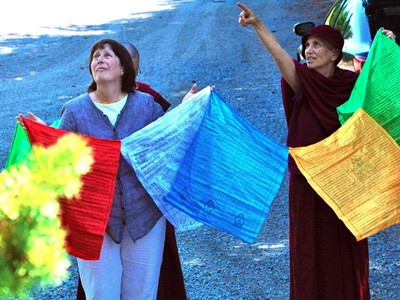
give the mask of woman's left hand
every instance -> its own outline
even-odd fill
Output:
[[[190,98],[194,96],[194,95],[197,91],[197,85],[198,84],[194,83],[191,88],[189,92],[186,94],[182,100],[182,102],[189,100]]]
[[[191,98],[196,94],[197,90],[197,85],[195,82],[191,88],[191,90],[186,94],[182,100],[182,102],[184,102],[188,100],[190,100],[190,98]],[[215,85],[213,85],[210,87],[211,91],[215,89]]]

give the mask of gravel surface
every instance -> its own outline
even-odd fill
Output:
[[[176,106],[195,80],[201,88],[215,84],[219,93],[256,127],[279,143],[285,144],[286,127],[280,99],[279,74],[269,54],[265,51],[252,30],[240,27],[237,22],[239,11],[234,1],[215,0],[211,1],[162,1],[166,5],[171,5],[171,9],[157,12],[147,18],[139,19],[129,18],[105,24],[73,28],[81,34],[73,36],[47,36],[0,39],[0,47],[13,47],[13,53],[0,55],[0,97],[2,106],[0,122],[1,137],[0,150],[0,167],[5,165],[14,132],[16,114],[31,111],[49,121],[58,118],[60,109],[63,103],[85,91],[88,83],[87,58],[91,44],[103,37],[132,41],[137,45],[141,54],[141,73],[138,79],[149,83]],[[289,281],[287,174],[261,232],[253,244],[247,244],[236,238],[218,230],[205,226],[192,231],[177,233],[178,245],[189,299],[288,299]],[[276,34],[283,47],[294,57],[300,39],[292,33],[292,26],[298,22],[311,20],[319,24],[333,1],[273,0],[254,0],[246,2]],[[400,257],[400,226],[394,226],[375,235],[370,238],[370,279],[372,299],[400,299]],[[74,299],[76,284],[76,266],[73,260],[70,279],[58,287],[40,288],[32,292],[32,299]]]

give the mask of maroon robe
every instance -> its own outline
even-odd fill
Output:
[[[293,159],[289,158],[290,181],[289,185],[290,249],[290,300],[345,300],[370,299],[369,286],[369,262],[368,243],[367,239],[357,242],[355,238],[334,212],[318,195],[299,171]],[[305,146],[318,142],[335,132],[340,126],[336,109],[340,105],[347,101],[357,78],[357,74],[337,68],[332,77],[327,78],[295,61],[296,70],[301,83],[301,89],[295,94],[287,83],[282,79],[282,95],[288,128],[287,145],[291,147]]]
[[[181,267],[174,226],[167,221],[166,224],[166,234],[164,246],[163,257],[160,274],[157,300],[186,300],[187,298],[182,269]],[[138,90],[145,93],[152,95],[155,101],[161,105],[165,112],[172,105],[166,100],[160,94],[154,90],[146,83],[136,81]],[[76,300],[86,300],[85,294],[81,282],[79,275],[78,276],[78,283]]]
[[[165,112],[166,112],[171,105],[167,100],[162,97],[162,95],[153,89],[152,89],[150,85],[142,82],[136,81],[137,86],[137,90],[152,95],[155,101],[156,102],[161,105],[161,106]]]

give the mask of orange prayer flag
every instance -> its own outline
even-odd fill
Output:
[[[290,148],[289,152],[296,162],[297,166],[313,188],[334,211],[358,240],[365,238],[377,232],[400,222],[400,155],[400,147],[392,137],[373,119],[360,107],[334,134],[315,144],[306,147]]]

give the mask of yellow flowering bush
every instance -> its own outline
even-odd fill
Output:
[[[60,138],[56,144],[48,148],[33,146],[24,163],[12,166],[7,170],[3,170],[0,176],[0,297],[7,296],[26,297],[34,285],[55,285],[59,284],[68,277],[68,268],[70,264],[67,254],[64,249],[64,238],[66,233],[62,230],[59,217],[59,204],[57,198],[62,197],[78,197],[82,185],[81,176],[89,172],[93,161],[91,149],[81,137],[71,134],[67,134]]]

